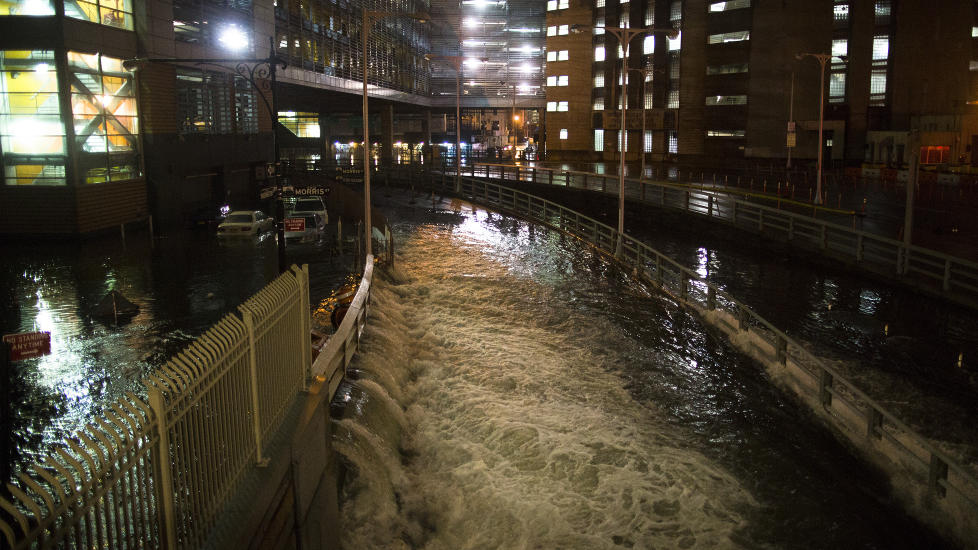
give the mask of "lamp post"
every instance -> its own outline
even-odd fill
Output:
[[[801,53],[796,55],[796,59],[800,60],[806,57],[810,57],[814,58],[819,62],[821,75],[820,80],[819,124],[818,139],[817,170],[817,177],[815,197],[814,203],[817,205],[822,203],[821,192],[822,177],[823,157],[823,137],[824,115],[824,87],[825,68],[826,64],[833,56],[829,54],[815,53]]]
[[[276,91],[277,85],[276,75],[278,66],[285,68],[288,64],[276,55],[274,37],[269,37],[270,49],[268,58],[136,58],[123,61],[124,68],[131,70],[145,63],[188,63],[213,66],[225,70],[232,70],[226,64],[234,64],[233,73],[245,78],[261,99],[270,115],[272,122],[272,140],[274,160],[271,176],[273,186],[276,190],[276,225],[279,273],[287,271],[286,248],[284,222],[284,207],[282,183],[278,173],[278,166],[280,151],[277,136],[278,117]],[[271,97],[266,97],[266,90]]]
[[[649,67],[631,68],[627,71],[634,71],[642,74],[642,99],[641,103],[642,107],[641,111],[642,117],[642,130],[640,142],[641,169],[640,174],[640,181],[644,179],[646,164],[646,157],[644,149],[645,145],[646,127],[645,105],[646,91],[646,84],[649,74],[653,72],[653,69]]]
[[[463,56],[454,56],[432,55],[430,54],[425,56],[430,60],[442,60],[449,61],[455,70],[456,74],[456,150],[456,156],[455,193],[460,192],[460,159],[461,155],[460,142],[461,123],[460,114],[460,102],[461,80],[463,61]]]
[[[362,63],[363,67],[362,84],[362,107],[364,151],[363,174],[364,188],[364,206],[365,256],[372,255],[372,238],[370,184],[370,146],[368,100],[368,50],[370,30],[374,22],[387,17],[408,17],[423,22],[427,21],[428,17],[420,14],[398,14],[387,12],[368,10],[365,6],[362,11]]]
[[[624,153],[626,138],[625,112],[627,93],[627,80],[626,75],[628,70],[629,46],[631,40],[640,35],[647,34],[662,33],[673,39],[678,36],[679,30],[672,28],[639,28],[603,27],[592,27],[596,29],[602,29],[615,37],[623,50],[623,62],[621,96],[621,114],[619,138],[619,155],[620,159],[619,174],[619,200],[618,233],[615,252],[616,256],[620,256],[623,250],[624,227],[625,193],[625,157]],[[574,32],[580,32],[581,26],[574,26]]]

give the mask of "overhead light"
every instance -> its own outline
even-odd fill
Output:
[[[233,51],[238,51],[246,49],[249,45],[248,35],[242,29],[235,25],[228,25],[221,30],[219,34],[218,42],[222,44],[226,49]]]

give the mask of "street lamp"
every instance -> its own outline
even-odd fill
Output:
[[[643,68],[631,68],[627,71],[634,71],[640,73],[642,76],[642,100],[641,102],[642,108],[641,112],[642,116],[642,130],[640,142],[641,170],[640,173],[640,181],[644,179],[646,163],[645,147],[646,125],[645,109],[646,85],[649,76],[654,70],[650,67],[645,67]]]
[[[824,115],[824,92],[825,88],[824,84],[825,70],[826,63],[835,56],[829,54],[817,53],[800,53],[795,56],[798,61],[806,57],[810,57],[814,58],[819,62],[821,75],[820,80],[819,124],[818,139],[817,172],[817,177],[815,197],[814,203],[817,205],[822,203],[821,192],[822,177],[823,157],[823,137]]]
[[[277,137],[278,117],[276,91],[277,85],[276,75],[278,67],[286,68],[287,63],[276,55],[274,37],[269,37],[270,49],[268,58],[137,58],[125,60],[122,66],[128,70],[132,70],[144,63],[188,63],[213,66],[225,70],[231,70],[226,64],[235,64],[234,73],[247,80],[265,105],[272,121],[272,141],[275,167],[270,174],[277,195],[276,222],[278,248],[278,265],[280,273],[287,270],[284,218],[284,207],[282,181],[279,177],[277,165],[279,161],[280,151]],[[240,49],[246,45],[246,37],[236,26],[226,28],[219,39],[221,43],[232,49]],[[269,91],[270,99],[266,96],[265,91]]]
[[[629,56],[629,44],[637,36],[647,34],[664,33],[672,40],[679,36],[679,30],[672,28],[646,28],[592,27],[596,29],[601,29],[615,36],[623,51],[623,55],[621,116],[619,138],[619,154],[620,158],[619,175],[619,201],[618,234],[615,253],[619,257],[623,250],[624,226],[624,214],[625,206],[624,202],[625,188],[625,157],[624,152],[626,141],[625,113],[627,93],[627,68]],[[581,26],[575,25],[574,32],[580,32]],[[615,75],[613,70],[613,81]]]
[[[463,56],[456,56],[434,55],[430,54],[425,56],[428,60],[442,60],[449,61],[452,65],[456,73],[456,147],[455,151],[456,161],[455,188],[456,193],[460,193],[460,160],[461,156],[460,141],[461,124],[460,113],[460,100],[461,80],[463,61]]]
[[[363,67],[362,90],[362,103],[364,155],[364,196],[365,252],[367,257],[372,254],[372,237],[370,189],[370,147],[368,101],[368,40],[371,28],[374,22],[387,17],[407,17],[423,22],[428,20],[427,16],[420,14],[398,14],[387,12],[368,10],[365,6],[362,11],[362,63]]]

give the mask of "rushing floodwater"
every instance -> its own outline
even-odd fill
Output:
[[[580,548],[942,548],[948,545],[904,516],[890,500],[885,482],[854,458],[800,408],[769,384],[758,367],[738,354],[672,301],[638,286],[605,259],[555,232],[456,203],[451,209],[399,208],[388,219],[399,221],[396,273],[376,279],[373,314],[357,365],[359,378],[342,389],[347,405],[336,421],[336,445],[354,467],[343,493],[342,517],[345,548]]]

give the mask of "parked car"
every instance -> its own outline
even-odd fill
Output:
[[[274,225],[274,219],[269,217],[261,211],[234,211],[229,213],[223,222],[218,225],[217,232],[218,236],[250,236],[259,235],[272,229]]]
[[[304,242],[317,241],[325,231],[326,225],[323,219],[318,213],[310,212],[303,212],[299,213],[294,213],[286,218],[285,227],[285,235],[286,241],[299,241]]]
[[[310,212],[318,214],[322,218],[324,225],[329,223],[328,215],[325,204],[321,198],[313,196],[311,197],[300,197],[296,198],[294,203],[286,202],[286,210],[290,213],[303,213]]]

